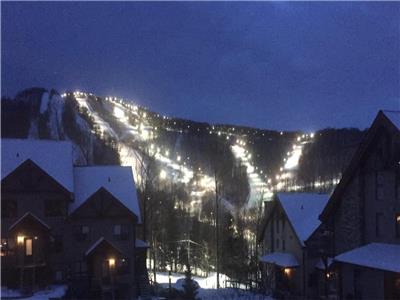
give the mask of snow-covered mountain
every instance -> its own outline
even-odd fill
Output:
[[[131,101],[109,97],[99,97],[90,93],[78,92],[69,92],[61,95],[53,90],[48,91],[41,88],[33,88],[20,93],[13,99],[2,99],[2,137],[12,137],[42,139],[69,140],[73,143],[75,164],[108,164],[119,163],[132,166],[136,182],[140,189],[144,189],[147,181],[165,189],[171,184],[177,184],[184,187],[190,196],[190,203],[184,204],[192,209],[201,206],[202,199],[215,191],[216,182],[226,206],[237,208],[254,204],[258,199],[271,197],[273,191],[294,190],[329,190],[338,182],[341,172],[362,135],[358,129],[328,129],[313,133],[297,132],[282,132],[228,125],[201,123],[164,116],[137,105]]]

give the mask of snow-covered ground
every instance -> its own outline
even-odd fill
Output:
[[[199,284],[200,288],[198,291],[198,298],[205,300],[218,300],[222,299],[245,300],[272,300],[271,297],[259,294],[255,294],[249,291],[239,289],[227,288],[223,288],[225,285],[225,281],[230,279],[229,277],[223,274],[220,274],[220,285],[222,288],[216,290],[216,280],[217,276],[215,272],[211,272],[208,277],[204,277],[192,276],[193,279]],[[178,290],[183,290],[182,282],[177,283],[178,279],[185,278],[184,274],[176,273],[171,273],[171,283],[172,287]],[[163,286],[164,288],[168,288],[169,284],[169,277],[167,272],[157,272],[156,277],[157,282]]]
[[[30,300],[43,300],[52,298],[56,298],[64,296],[67,289],[67,285],[53,285],[48,288],[49,289],[39,291],[28,297],[23,297],[18,290],[10,290],[2,287],[1,290],[1,299],[14,298]]]

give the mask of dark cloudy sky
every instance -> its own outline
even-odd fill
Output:
[[[316,3],[274,2],[190,2],[182,3],[162,2],[152,3],[126,2],[68,3],[44,2],[2,3],[1,77],[3,95],[14,96],[17,91],[32,86],[53,87],[61,91],[78,89],[106,96],[110,95],[128,98],[159,112],[200,121],[221,122],[276,129],[296,129],[313,130],[324,127],[367,127],[379,109],[400,109],[400,3],[344,2]]]

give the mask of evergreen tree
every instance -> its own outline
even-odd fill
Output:
[[[198,300],[198,298],[196,298],[198,291],[198,284],[192,279],[191,268],[189,263],[187,263],[186,266],[185,276],[185,280],[183,284],[184,291],[183,292],[182,298],[186,300]]]

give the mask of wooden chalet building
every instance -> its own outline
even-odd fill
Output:
[[[334,191],[320,217],[330,236],[330,242],[327,246],[326,253],[334,259],[332,269],[337,275],[338,298],[345,299],[400,299],[400,112],[386,111],[380,111],[368,131]]]
[[[131,169],[130,167],[111,166],[73,167],[72,145],[68,142],[2,139],[1,144],[1,241],[2,285],[27,291],[55,283],[67,283],[72,297],[79,298],[105,298],[134,299],[143,292],[139,288],[147,278],[147,272],[143,262],[145,256],[144,243],[136,238],[136,228],[141,221],[138,199]]]
[[[276,297],[285,296],[306,297],[315,298],[318,294],[318,277],[322,273],[319,267],[321,258],[320,253],[309,247],[307,243],[319,238],[318,230],[321,223],[318,218],[328,200],[329,196],[325,194],[297,193],[279,193],[275,195],[273,200],[265,202],[265,215],[264,222],[261,234],[258,238],[263,254],[260,258],[260,262],[262,273],[262,286],[266,293],[271,293]]]

